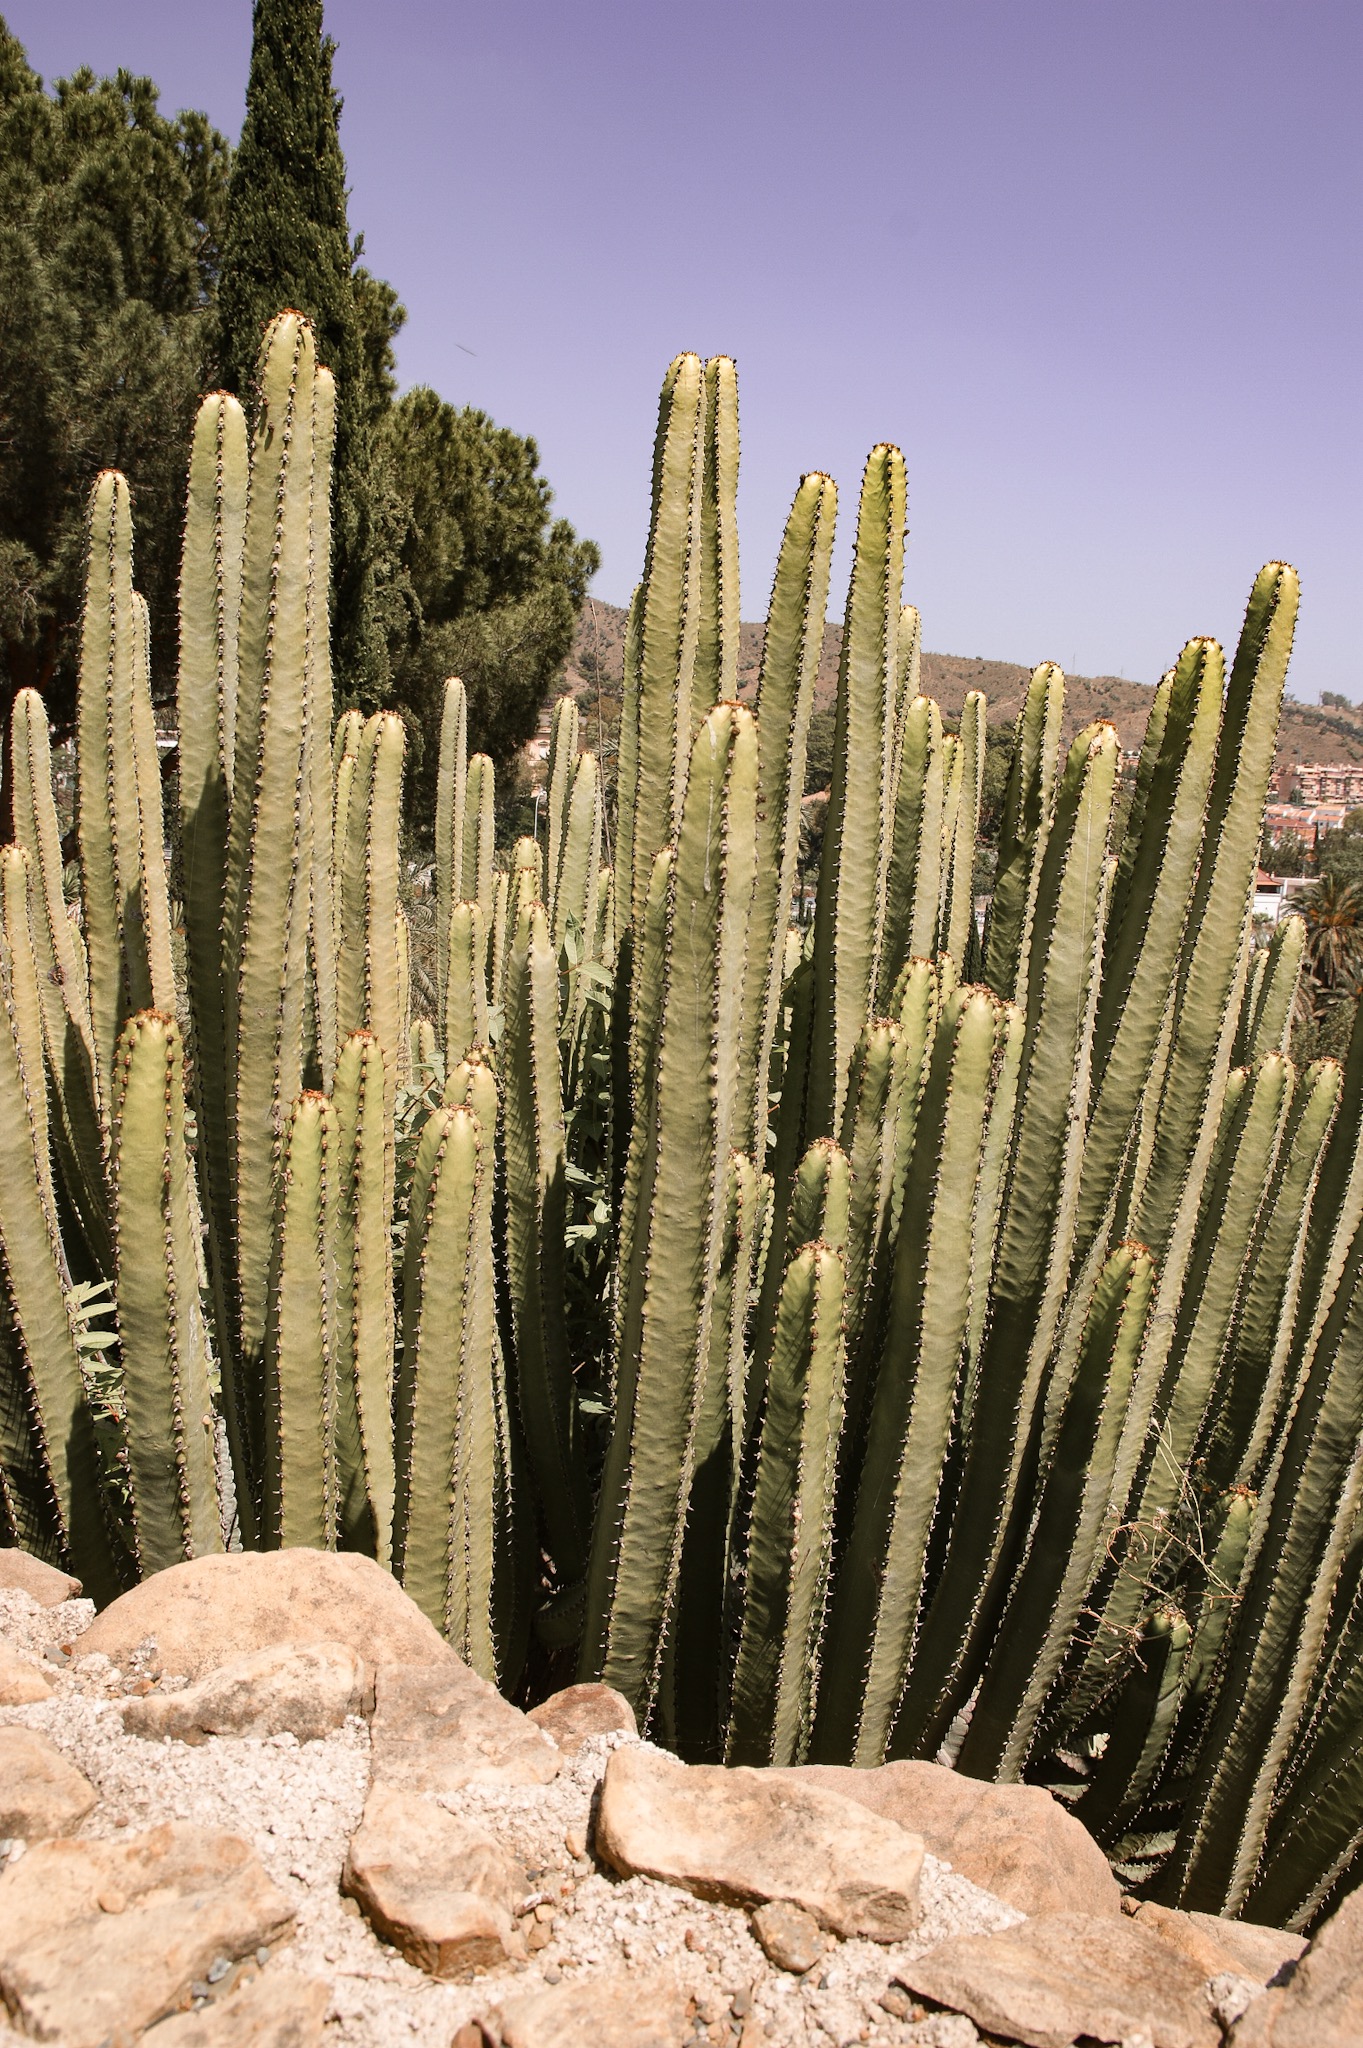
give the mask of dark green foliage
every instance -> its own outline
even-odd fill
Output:
[[[402,514],[391,502],[373,449],[373,425],[392,373],[388,345],[401,313],[388,288],[355,273],[360,244],[351,245],[346,208],[345,166],[339,139],[340,100],[330,78],[334,43],[322,34],[322,0],[256,0],[246,114],[228,188],[214,344],[218,376],[245,401],[253,390],[260,334],[278,309],[290,306],[305,313],[315,327],[318,360],[332,370],[338,382],[333,562],[333,645],[339,696],[372,711],[389,698],[389,642],[403,614],[395,547]]]
[[[0,417],[4,424],[4,459],[0,466],[0,706],[6,725],[13,694],[26,684],[41,688],[56,723],[68,724],[74,703],[76,636],[84,558],[84,505],[90,482],[102,467],[119,467],[128,478],[138,510],[139,583],[150,602],[153,624],[153,665],[164,677],[174,656],[174,603],[189,436],[205,370],[206,310],[215,287],[226,194],[228,147],[202,114],[161,115],[153,82],[124,72],[100,81],[84,69],[46,93],[10,29],[0,20]]]
[[[589,581],[599,565],[599,552],[591,541],[579,541],[568,521],[551,519],[552,490],[540,472],[536,441],[496,425],[480,410],[455,407],[424,386],[399,399],[385,419],[380,446],[408,519],[401,557],[421,613],[422,627],[395,661],[392,696],[426,743],[415,762],[413,816],[418,822],[431,816],[443,680],[452,673],[463,677],[468,697],[469,746],[504,766],[534,732],[539,709],[564,664]]]

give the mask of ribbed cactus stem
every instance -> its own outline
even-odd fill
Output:
[[[717,705],[696,736],[669,893],[666,954],[649,1137],[641,1155],[630,1270],[623,1274],[615,1421],[605,1467],[589,1578],[582,1667],[599,1669],[647,1712],[655,1691],[659,1654],[669,1623],[692,1468],[724,1213],[725,1166],[735,1114],[736,1074],[718,1052],[736,1027],[755,859],[757,736],[753,715],[738,705]]]
[[[508,966],[506,1020],[502,1056],[506,1089],[504,1113],[508,1287],[515,1343],[515,1379],[521,1421],[553,1557],[561,1575],[570,1583],[585,1570],[589,1532],[589,1504],[564,1319],[564,1236],[566,1197],[566,1145],[559,1079],[557,963],[543,904],[534,902],[523,912]]]
[[[445,681],[437,772],[435,838],[437,961],[437,1000],[444,1005],[449,922],[454,903],[460,899],[462,891],[467,774],[467,694],[461,679],[451,678]]]
[[[838,689],[833,763],[815,922],[814,1001],[806,1137],[830,1134],[839,1129],[853,1049],[872,1000],[884,915],[889,708],[893,686],[902,575],[906,485],[904,461],[899,449],[883,443],[868,458],[862,485],[853,569],[843,636]]]
[[[445,945],[446,968],[442,1039],[447,1069],[464,1058],[472,1046],[488,1043],[487,960],[487,928],[478,902],[458,902],[452,908]]]
[[[492,1626],[495,1457],[494,1372],[495,1334],[492,1263],[492,1137],[468,1106],[439,1107],[423,1128],[414,1174],[404,1269],[404,1344],[397,1396],[398,1459],[394,1563],[407,1592],[482,1676],[496,1679]]]
[[[835,1465],[841,1414],[844,1278],[842,1257],[827,1245],[812,1244],[799,1251],[788,1267],[779,1302],[751,1522],[744,1617],[735,1670],[727,1759],[731,1764],[786,1765],[803,1762],[809,1742],[818,1677],[831,1539]]]
[[[302,1086],[309,893],[308,775],[305,744],[310,580],[316,569],[312,526],[314,349],[311,328],[298,314],[282,314],[268,329],[260,362],[261,407],[253,451],[239,639],[239,678],[223,931],[225,1037],[228,1053],[228,1124],[236,1245],[237,1347],[241,1384],[226,1390],[230,1405],[258,1417],[258,1374],[264,1347],[279,1156],[290,1106]],[[237,1469],[237,1489],[249,1535],[262,1446],[252,1448],[253,1472]]]
[[[336,1233],[338,1122],[333,1103],[312,1090],[296,1098],[285,1130],[277,1236],[272,1260],[264,1366],[264,1528],[268,1547],[335,1548],[340,1520],[336,1448]]]
[[[367,1550],[385,1565],[391,1561],[394,1487],[394,1455],[391,1418],[394,1347],[393,1257],[391,1223],[394,1205],[394,1133],[386,1105],[389,1095],[384,1050],[372,1033],[354,1033],[340,1050],[333,1089],[337,1159],[335,1364],[337,1388],[337,1452],[341,1531],[346,1545]]]
[[[209,1347],[200,1303],[197,1227],[185,1141],[183,1047],[175,1019],[146,1010],[132,1017],[121,1033],[115,1070],[114,1155],[118,1320],[134,1530],[139,1568],[145,1574],[223,1548],[216,1489]]]
[[[455,893],[460,900],[478,900],[486,918],[491,919],[493,910],[495,833],[495,770],[490,757],[476,753],[468,762],[461,879]]]
[[[697,596],[698,628],[690,717],[695,728],[716,702],[738,697],[739,567],[736,504],[739,462],[737,368],[729,356],[712,357],[705,364],[702,473],[699,515]]]

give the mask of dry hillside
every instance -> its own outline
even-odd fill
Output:
[[[1031,670],[1020,664],[925,652],[922,667],[924,692],[937,699],[946,716],[958,716],[968,690],[985,692],[990,723],[1014,721]],[[598,683],[607,717],[616,707],[621,688],[625,610],[592,598],[585,607],[567,669],[567,686],[584,699],[585,739],[591,730],[591,714]],[[1284,710],[1278,750],[1279,763],[1330,761],[1363,763],[1363,710],[1321,709],[1289,701]],[[1153,687],[1110,676],[1067,676],[1065,715],[1066,740],[1094,719],[1107,718],[1116,725],[1124,752],[1140,748]],[[756,690],[765,627],[749,621],[740,627],[740,695],[749,698]],[[814,708],[830,705],[834,696],[842,627],[831,623],[826,629]]]

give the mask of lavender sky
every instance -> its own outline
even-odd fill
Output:
[[[781,525],[800,472],[826,468],[843,489],[833,611],[840,612],[860,466],[878,438],[903,445],[911,484],[907,594],[922,607],[929,648],[1154,679],[1194,631],[1234,638],[1253,571],[1281,554],[1301,569],[1304,604],[1291,688],[1310,701],[1324,688],[1363,698],[1358,615],[1363,585],[1363,210],[1363,7],[1350,0],[871,0],[695,0],[683,7],[642,0],[328,0],[355,230],[409,308],[399,374],[537,437],[560,510],[604,549],[595,594],[624,603],[642,562],[656,388],[677,349],[734,353],[741,368],[743,615],[763,616]],[[48,81],[80,64],[149,72],[167,109],[200,106],[233,138],[240,126],[250,44],[249,0],[0,0],[0,9]]]

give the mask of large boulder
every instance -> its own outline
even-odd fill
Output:
[[[0,1726],[0,1837],[29,1840],[70,1834],[97,1802],[98,1791],[45,1734],[22,1725]]]
[[[1154,1933],[1196,1964],[1206,1978],[1230,1974],[1264,1985],[1300,1957],[1307,1947],[1305,1938],[1289,1932],[1199,1912],[1168,1908],[1149,1901],[1134,1906],[1133,1917],[1143,1930]]]
[[[1027,1916],[1071,1910],[1091,1914],[1119,1914],[1122,1894],[1104,1854],[1087,1830],[1044,1788],[1022,1785],[994,1785],[929,1762],[903,1761],[865,1770],[836,1766],[806,1766],[776,1773],[835,1792],[922,1836],[927,1851]]]
[[[293,1548],[278,1551],[211,1555],[166,1568],[115,1601],[99,1615],[81,1640],[82,1654],[101,1652],[120,1665],[148,1638],[155,1640],[162,1670],[194,1680],[239,1657],[270,1646],[338,1643],[350,1647],[370,1664],[439,1662],[454,1653],[390,1574],[364,1555]]]
[[[21,1549],[6,1546],[0,1549],[0,1590],[16,1589],[26,1592],[43,1608],[54,1607],[81,1594],[82,1586],[80,1580]]]
[[[0,1641],[0,1706],[13,1706],[33,1703],[51,1697],[51,1688],[36,1662]]]
[[[381,1664],[376,1675],[372,1757],[374,1781],[435,1796],[451,1793],[471,1784],[545,1785],[553,1779],[561,1767],[561,1752],[541,1730],[450,1651],[441,1663],[417,1665]]]
[[[529,1711],[529,1718],[547,1734],[567,1756],[574,1754],[591,1738],[616,1733],[636,1737],[638,1732],[635,1715],[628,1701],[615,1689],[602,1683],[578,1683],[563,1689]]]
[[[126,1731],[150,1739],[170,1737],[201,1744],[209,1735],[266,1737],[288,1731],[300,1741],[319,1739],[342,1725],[348,1716],[362,1713],[372,1697],[372,1676],[358,1652],[343,1643],[316,1643],[300,1647],[285,1643],[259,1650],[225,1663],[179,1692],[130,1699],[122,1710]]]
[[[149,2038],[156,2048],[320,2048],[330,1995],[328,1986],[318,1979],[304,1977],[289,1969],[277,1967],[251,1977],[227,1996],[193,2012],[166,2019]]]
[[[351,1840],[341,1888],[357,1900],[378,1936],[394,1945],[413,1965],[442,1980],[463,1981],[524,1951],[511,1911],[524,1888],[525,1874],[485,1831],[420,1795],[379,1784],[371,1788],[360,1827]]]
[[[895,1970],[897,1979],[915,1994],[968,2017],[988,2035],[1034,2048],[1068,2048],[1080,2039],[1102,2043],[1149,2041],[1153,2048],[1220,2048],[1222,2030],[1212,2011],[1202,1970],[1166,1943],[1123,1916],[1066,1913],[1040,1916],[1001,1932],[949,1939]]]
[[[682,1887],[701,1897],[742,1904],[789,1900],[838,1934],[892,1943],[909,1935],[920,1919],[919,1883],[924,1852],[921,1839],[863,1806],[792,1774],[761,1769],[688,1766],[650,1747],[628,1745],[612,1752],[602,1785],[595,1831],[597,1853],[621,1875],[647,1875]]]
[[[1253,2002],[1232,2031],[1232,2048],[1356,2048],[1363,2039],[1363,1890],[1356,1890],[1346,1898],[1333,1916],[1321,1927],[1282,1988],[1274,1987]]]
[[[137,2033],[178,2008],[221,1958],[234,1961],[274,1942],[291,1927],[295,1910],[269,1878],[247,1842],[222,1831],[174,1822],[122,1841],[43,1841],[0,1875],[0,1997],[23,2031],[40,2039],[60,2039],[67,2048],[93,2048]]]
[[[503,2048],[679,2048],[690,2034],[687,1991],[676,1979],[666,1972],[633,1973],[598,1976],[553,1988],[530,1991],[506,2000],[492,2023]]]

